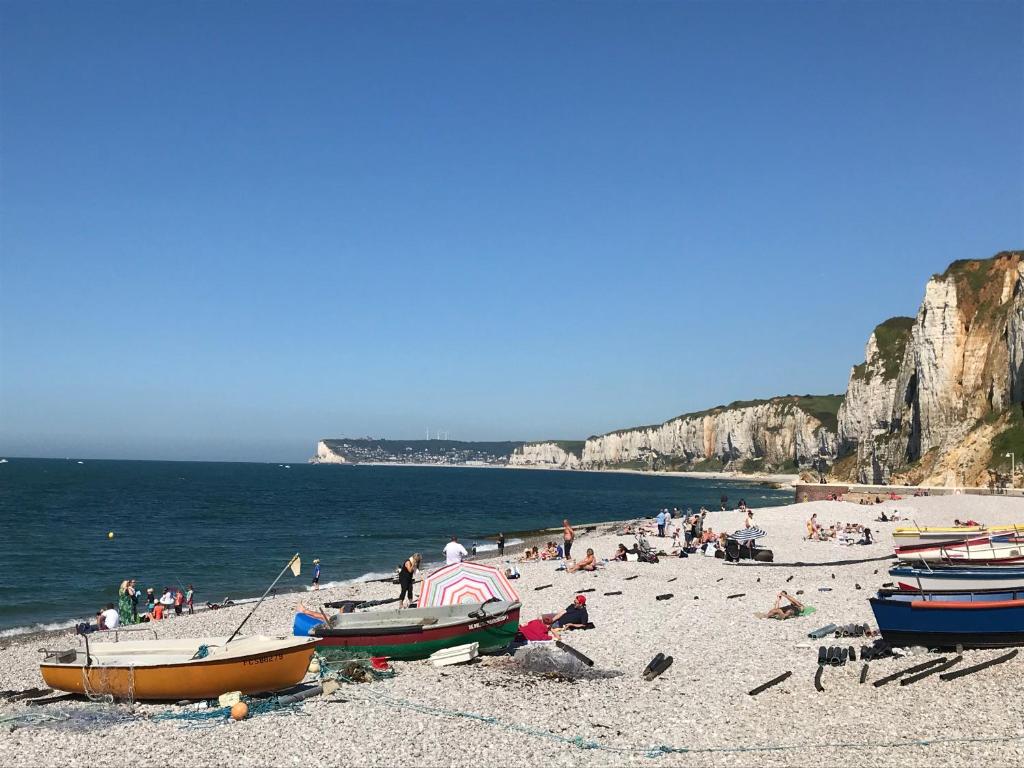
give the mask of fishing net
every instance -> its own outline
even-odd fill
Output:
[[[215,701],[204,702],[179,709],[167,710],[152,716],[152,720],[169,721],[177,721],[184,725],[195,727],[214,727],[231,720],[231,706],[221,706]],[[281,703],[278,696],[259,699],[243,695],[240,699],[248,706],[248,718],[269,714],[284,714],[295,713],[298,708],[296,703]]]
[[[372,657],[354,654],[347,658],[334,658],[328,659],[316,652],[316,658],[320,666],[319,677],[323,679],[334,679],[340,682],[355,683],[371,682],[392,678],[395,674],[395,669],[389,665],[385,670],[375,667]]]
[[[51,730],[69,732],[88,732],[106,729],[113,726],[137,721],[138,716],[129,709],[115,706],[90,706],[83,708],[74,707],[52,708],[42,711],[31,711],[0,718],[0,724],[11,731],[21,728],[46,728]]]
[[[531,642],[516,651],[514,658],[515,665],[521,671],[544,675],[559,675],[568,679],[574,679],[592,676],[590,669],[573,655],[557,647],[554,642]]]

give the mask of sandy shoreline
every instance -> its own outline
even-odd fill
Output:
[[[761,766],[769,757],[775,765],[918,765],[1022,764],[1024,751],[1020,721],[1012,702],[1024,693],[1024,661],[1016,660],[961,681],[941,682],[931,678],[909,687],[859,685],[860,663],[825,670],[823,694],[813,688],[817,644],[805,634],[820,625],[873,621],[867,597],[887,579],[885,562],[830,567],[829,561],[883,556],[891,552],[891,523],[874,523],[880,509],[901,509],[921,524],[941,524],[966,515],[990,523],[1024,521],[1024,501],[991,497],[928,497],[871,506],[826,501],[756,511],[778,562],[811,561],[822,565],[804,568],[735,566],[710,558],[665,558],[657,564],[614,563],[595,574],[565,574],[550,563],[519,564],[524,621],[568,604],[577,590],[587,588],[594,630],[567,635],[566,640],[596,661],[593,673],[574,682],[559,682],[523,672],[512,657],[490,657],[475,665],[436,670],[424,662],[397,663],[395,678],[363,686],[347,685],[333,697],[310,700],[297,710],[198,731],[147,716],[168,710],[167,705],[136,705],[135,721],[96,732],[74,733],[24,727],[5,735],[0,745],[0,765],[93,764],[98,753],[112,765],[264,765],[268,764],[425,765],[589,764],[598,765]],[[39,687],[37,637],[6,637],[0,660],[0,689]],[[815,510],[822,522],[853,521],[868,524],[879,533],[877,545],[851,548],[802,540],[804,520]],[[239,606],[161,623],[161,638],[226,634],[250,608]],[[297,595],[285,595],[265,603],[246,629],[253,633],[288,634]],[[797,592],[818,610],[813,616],[785,622],[759,620],[753,614],[770,606],[780,587]],[[398,588],[389,584],[360,583],[316,593],[315,601],[394,598]],[[603,526],[576,543],[606,558],[625,537],[613,535]],[[675,656],[675,665],[652,683],[639,679],[641,668],[659,651]],[[779,751],[696,751],[646,756],[655,745],[732,750],[787,746]],[[748,689],[790,669],[792,678],[754,699]],[[870,664],[870,681],[909,663],[884,659]],[[729,531],[742,524],[740,512],[716,513],[712,523]],[[2,702],[0,719],[30,711],[24,703]],[[999,654],[994,651],[967,651],[970,664]],[[499,724],[453,716],[455,710],[497,719]],[[65,634],[45,638],[49,647],[75,643]],[[583,749],[568,742],[577,738],[601,748]],[[896,746],[892,743],[926,740],[928,745]],[[989,742],[941,740],[998,738]]]

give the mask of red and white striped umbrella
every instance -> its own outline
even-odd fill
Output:
[[[470,562],[461,562],[441,567],[424,577],[418,602],[418,607],[434,607],[472,603],[482,603],[493,598],[505,601],[520,602],[519,596],[502,571],[491,566]]]

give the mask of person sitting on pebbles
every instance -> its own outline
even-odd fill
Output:
[[[573,603],[562,611],[556,614],[546,614],[541,617],[545,624],[549,625],[549,631],[557,640],[561,630],[570,629],[584,629],[589,622],[589,618],[586,606],[586,597],[582,595],[576,595]]]
[[[784,590],[779,593],[772,609],[765,613],[761,613],[755,614],[759,618],[767,618],[783,620],[800,616],[806,606],[794,597],[792,597]],[[784,606],[781,605],[783,599],[789,603]]]
[[[593,548],[588,548],[587,551],[586,556],[578,562],[571,565],[565,570],[570,573],[580,571],[596,571],[596,560]]]
[[[627,561],[627,550],[625,546],[621,543],[617,545],[617,549],[612,559],[615,561]]]

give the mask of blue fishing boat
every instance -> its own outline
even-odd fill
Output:
[[[951,648],[961,644],[964,648],[986,648],[1024,645],[1024,590],[996,590],[927,593],[883,590],[869,601],[883,639],[895,646],[919,645],[932,648]]]
[[[889,569],[889,573],[901,590],[908,591],[914,590],[923,592],[938,591],[972,591],[998,589],[1007,590],[1024,590],[1024,566],[937,567],[926,567],[900,566]]]

